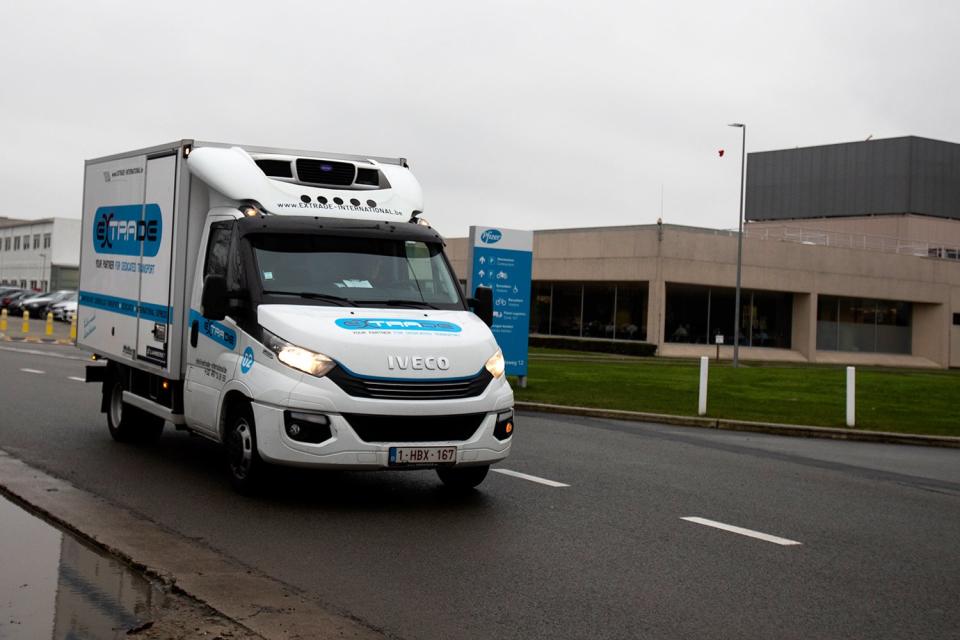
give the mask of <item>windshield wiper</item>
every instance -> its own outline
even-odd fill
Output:
[[[420,300],[394,299],[387,300],[363,300],[358,302],[365,304],[384,304],[392,306],[408,306],[418,308],[438,309],[438,307]]]
[[[263,294],[285,295],[298,296],[303,298],[336,302],[351,306],[356,306],[356,302],[348,298],[335,295],[311,292],[293,292],[287,291],[265,290]]]

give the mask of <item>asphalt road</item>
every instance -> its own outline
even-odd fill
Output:
[[[513,456],[501,467],[570,486],[551,486],[516,476],[492,473],[477,493],[457,498],[442,490],[433,472],[375,473],[280,473],[262,496],[247,499],[232,493],[222,473],[216,445],[181,433],[168,433],[155,445],[141,447],[113,444],[98,408],[98,390],[72,378],[83,378],[84,356],[70,347],[0,344],[0,449],[232,556],[390,634],[408,638],[960,638],[960,450],[799,439],[532,414],[520,415]],[[784,539],[778,542],[682,519],[700,518]]]

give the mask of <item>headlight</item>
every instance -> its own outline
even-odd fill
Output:
[[[327,356],[288,343],[263,328],[262,335],[264,345],[276,354],[279,361],[290,367],[321,378],[335,366],[335,362]]]
[[[495,378],[498,378],[503,376],[505,369],[505,362],[501,350],[498,349],[485,363],[485,367],[490,374]]]

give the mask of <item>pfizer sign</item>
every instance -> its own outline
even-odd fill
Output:
[[[493,229],[488,229],[483,231],[480,238],[482,243],[487,244],[492,244],[496,243],[501,240],[502,236],[501,230]]]

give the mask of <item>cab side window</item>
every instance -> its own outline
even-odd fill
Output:
[[[226,277],[229,259],[234,222],[230,221],[225,221],[211,224],[203,275],[205,277],[211,275]]]

